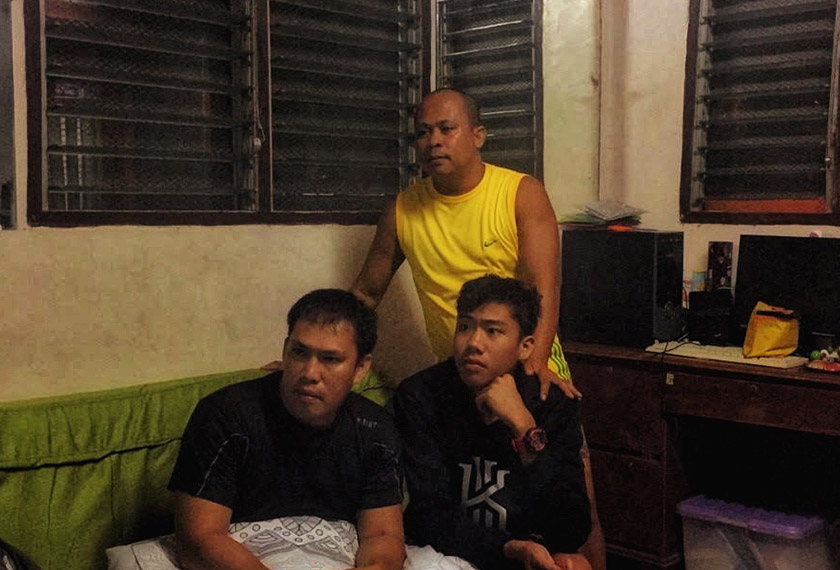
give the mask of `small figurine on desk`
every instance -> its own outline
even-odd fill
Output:
[[[838,352],[839,347],[835,348],[831,348],[818,350],[813,350],[810,354],[810,359],[806,366],[809,368],[830,372],[840,372],[840,356]]]

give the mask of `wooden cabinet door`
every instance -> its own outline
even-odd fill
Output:
[[[675,509],[676,500],[675,495],[683,492],[682,479],[674,474],[663,462],[592,449],[591,457],[598,512],[608,546],[611,552],[664,567],[674,564],[680,560],[682,551],[680,525]]]
[[[622,451],[653,458],[662,458],[664,447],[665,427],[661,411],[662,374],[644,363],[628,362],[591,358],[573,354],[567,354],[571,372],[575,384],[583,394],[581,405],[581,419],[588,443],[593,446]]]

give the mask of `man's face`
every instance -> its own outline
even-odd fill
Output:
[[[354,383],[363,377],[370,365],[370,354],[359,358],[355,344],[355,332],[351,324],[345,321],[335,324],[318,323],[300,320],[296,324],[284,343],[283,374],[279,393],[286,408],[301,423],[314,427],[328,427],[334,420],[337,411],[344,401]]]
[[[416,147],[418,155],[425,170],[432,176],[456,173],[465,167],[481,161],[479,150],[486,139],[485,128],[472,126],[462,97],[456,92],[443,91],[426,97],[416,117]]]
[[[474,391],[479,391],[499,376],[512,371],[517,363],[528,358],[533,350],[533,336],[522,337],[518,323],[513,319],[509,307],[505,304],[492,302],[481,306],[471,313],[458,315],[454,340],[454,356],[457,369],[463,382]]]

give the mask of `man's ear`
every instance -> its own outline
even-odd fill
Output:
[[[535,340],[533,335],[529,335],[524,337],[520,340],[519,347],[519,360],[523,362],[529,358],[533,352]]]
[[[475,145],[477,149],[481,149],[485,143],[487,138],[487,132],[485,126],[478,126],[473,128],[473,134]]]
[[[286,352],[288,345],[289,341],[289,337],[287,335],[284,339],[282,348],[282,352],[281,359],[285,359]]]
[[[368,354],[359,359],[356,364],[356,368],[354,373],[353,384],[355,386],[362,380],[369,370],[371,365],[372,355]]]

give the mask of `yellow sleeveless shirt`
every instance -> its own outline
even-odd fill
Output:
[[[504,277],[522,278],[518,273],[519,246],[515,214],[516,193],[524,174],[485,163],[485,173],[479,184],[467,193],[456,196],[447,196],[437,192],[430,176],[401,191],[396,200],[396,230],[400,246],[410,266],[423,311],[427,333],[434,354],[440,361],[451,356],[456,317],[456,302],[462,283],[492,273]],[[572,378],[556,335],[548,362],[550,369],[566,380]]]
[[[396,228],[400,246],[410,265],[424,314],[427,333],[433,351],[440,360],[451,356],[456,317],[456,300],[463,282],[491,273],[506,277],[515,277],[519,250],[515,214],[516,191],[524,174],[485,163],[485,173],[480,183],[467,193],[456,196],[449,196],[437,193],[430,176],[399,193],[396,203]]]

